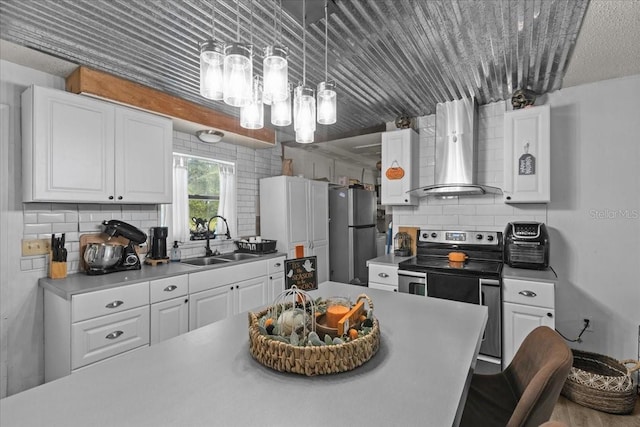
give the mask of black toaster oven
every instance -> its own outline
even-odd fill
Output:
[[[505,263],[511,267],[529,269],[546,269],[549,265],[549,257],[550,249],[548,233],[545,224],[537,222],[509,222],[504,232],[504,251]]]

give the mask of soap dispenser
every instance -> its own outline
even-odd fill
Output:
[[[179,262],[181,259],[181,251],[179,247],[178,246],[178,241],[174,241],[174,244],[172,248],[171,253],[170,260],[173,262]]]

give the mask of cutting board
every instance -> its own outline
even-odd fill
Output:
[[[417,242],[419,230],[419,227],[412,227],[400,226],[398,229],[399,232],[405,232],[409,234],[411,238],[411,256],[415,256],[417,252]]]
[[[80,235],[79,245],[80,245],[79,251],[80,253],[80,266],[81,270],[86,271],[87,267],[84,260],[84,253],[88,243],[104,243],[119,244],[125,246],[129,244],[129,239],[125,238],[121,236],[117,237],[113,237],[109,239],[109,235],[105,233],[95,233],[93,234],[86,234]],[[146,251],[141,250],[140,246],[135,245],[134,247],[138,256]]]

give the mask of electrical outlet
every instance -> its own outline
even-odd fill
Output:
[[[47,255],[51,250],[51,239],[35,239],[31,240],[23,239],[22,242],[22,256]]]

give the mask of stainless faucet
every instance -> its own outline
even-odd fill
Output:
[[[216,249],[215,253],[211,251],[210,244],[210,223],[213,219],[218,218],[222,219],[224,221],[226,230],[226,238],[231,239],[229,227],[226,219],[220,215],[216,215],[211,217],[207,223],[206,236],[205,256],[207,257],[220,254]],[[213,236],[215,240],[216,235],[214,231]]]

